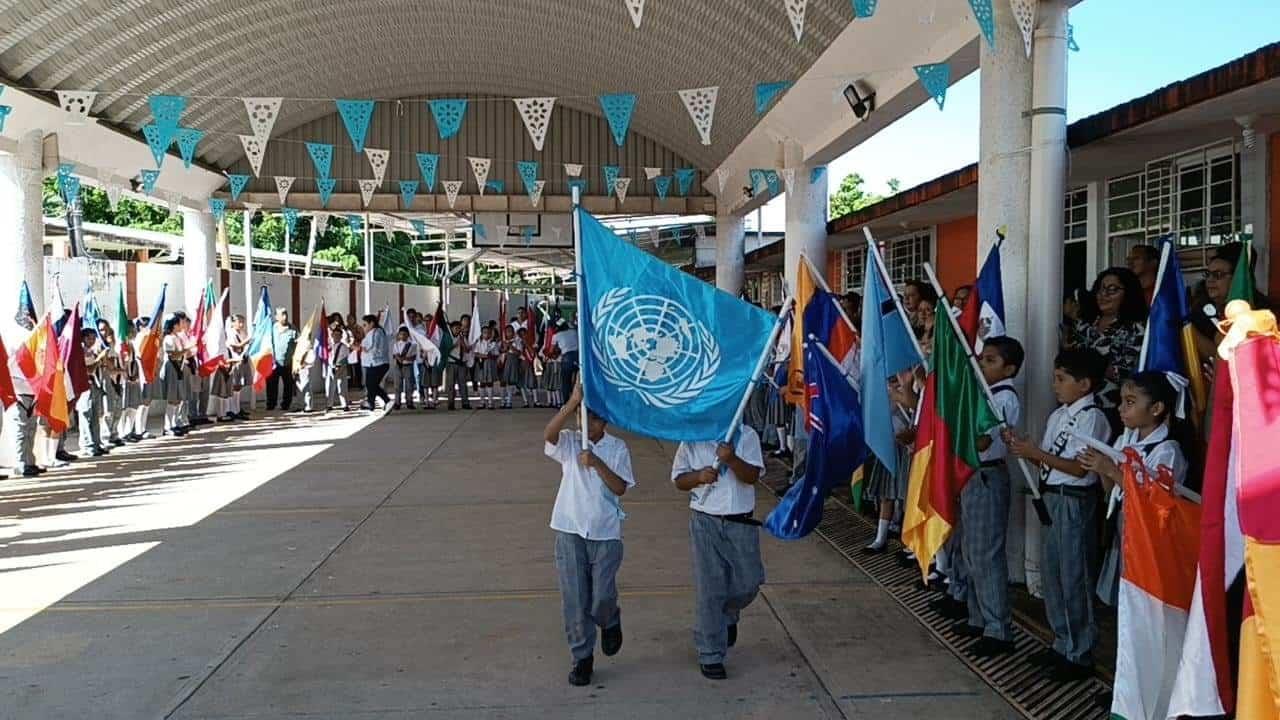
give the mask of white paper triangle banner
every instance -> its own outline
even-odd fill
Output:
[[[358,182],[363,204],[366,208],[370,203],[374,193],[378,186],[378,181],[371,179],[360,179]]]
[[[804,29],[807,0],[784,0],[786,11],[794,32],[795,36],[797,42],[801,41]]]
[[[288,194],[296,178],[289,176],[275,176],[276,187],[281,206],[286,204]]]
[[[694,229],[696,240],[700,242],[705,240],[706,236],[706,228],[702,225],[695,225]]]
[[[538,206],[545,187],[546,181],[544,180],[538,180],[533,185],[529,195],[531,203],[534,207]]]
[[[786,192],[791,192],[795,178],[795,168],[784,168],[778,171],[783,181]]]
[[[250,218],[262,207],[260,203],[244,202],[243,205],[245,212]]]
[[[326,212],[317,212],[313,217],[313,222],[316,228],[316,233],[322,233],[326,232],[330,218],[330,213]]]
[[[694,124],[699,133],[703,145],[711,145],[711,133],[718,95],[719,86],[682,90],[678,92]]]
[[[255,136],[247,135],[239,135],[244,151],[255,177],[259,176],[261,169],[265,147],[265,142]]]
[[[1034,31],[1036,19],[1037,0],[1009,0],[1016,21],[1023,36],[1026,55],[1030,59],[1032,52]]]
[[[117,176],[113,175],[108,177],[104,184],[104,188],[111,210],[115,211],[118,203],[123,194],[123,184]]]
[[[641,26],[645,4],[645,0],[623,0],[629,13],[634,26],[637,30]]]
[[[581,176],[584,166],[583,164],[571,163],[565,163],[564,166],[565,172],[567,176],[577,178]]]
[[[385,149],[378,149],[365,147],[365,153],[373,170],[376,182],[379,187],[383,182],[388,164],[389,156],[389,150]]]
[[[645,167],[644,170],[647,180],[651,181],[662,174],[662,168],[658,167]]]
[[[462,185],[462,181],[451,181],[447,180],[442,182],[450,209],[454,208]]]
[[[468,157],[472,169],[479,188],[479,193],[483,196],[492,161],[488,158]]]
[[[275,124],[283,99],[279,97],[259,98],[245,97],[243,101],[249,120],[253,135],[265,144]]]
[[[720,195],[724,193],[728,177],[728,171],[723,168],[719,168],[715,171],[716,173]]]
[[[68,91],[58,90],[56,93],[60,107],[71,116],[68,120],[68,124],[82,124],[88,119],[97,93],[93,91]]]
[[[625,203],[628,189],[631,182],[631,178],[618,178],[614,183],[614,189],[620,203]]]
[[[656,248],[660,243],[661,236],[659,228],[654,227],[649,229],[649,238],[652,245]]]
[[[556,99],[555,97],[534,97],[530,98],[515,98],[514,102],[524,123],[536,150],[542,151],[543,149],[550,118]]]

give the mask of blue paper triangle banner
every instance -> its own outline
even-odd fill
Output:
[[[419,188],[419,181],[415,180],[407,181],[403,180],[399,182],[400,193],[403,205],[403,209],[410,209],[412,205]]]
[[[764,177],[769,190],[772,195],[778,195],[781,190],[781,182],[778,173],[774,170],[764,170]]]
[[[183,163],[185,168],[190,168],[192,164],[197,146],[204,136],[205,131],[194,128],[179,128],[177,132],[177,143]]]
[[[692,182],[696,177],[696,169],[692,168],[680,168],[675,171],[675,176],[677,180],[679,196],[687,196],[692,186]]]
[[[532,243],[534,228],[533,226],[525,226],[522,230],[522,245],[525,247],[531,247]]]
[[[186,107],[186,97],[179,95],[157,95],[149,95],[148,104],[152,113],[155,125],[160,129],[165,147],[172,141],[173,137],[179,126],[182,115]]]
[[[7,105],[0,105],[0,132],[3,132],[6,119],[12,111],[12,107]]]
[[[765,188],[766,183],[764,171],[760,169],[749,169],[749,175],[752,191],[755,195],[761,193]]]
[[[335,101],[340,115],[356,152],[364,153],[364,146],[374,107],[374,100],[339,99]]]
[[[945,100],[950,78],[950,72],[948,63],[935,63],[915,66],[914,70],[917,74],[921,84],[937,104],[940,110],[944,108]]]
[[[362,233],[364,225],[362,216],[354,214],[348,214],[346,217],[350,228],[353,233]]]
[[[970,6],[983,35],[986,39],[989,46],[994,49],[996,44],[995,35],[995,21],[993,4],[992,0],[969,0]]]
[[[588,186],[588,182],[586,179],[578,178],[568,180],[568,186],[570,190],[570,196],[574,188],[578,189],[580,198],[585,196],[587,194]]]
[[[672,179],[670,176],[659,176],[654,179],[654,183],[655,191],[659,198],[665,200],[667,197],[669,192]]]
[[[531,193],[538,178],[539,163],[536,161],[517,161],[517,168],[523,184],[524,189],[526,193]]]
[[[421,219],[413,219],[409,221],[414,229],[415,235],[418,237],[422,237],[426,235],[425,225],[425,221]]]
[[[630,125],[637,99],[635,94],[624,93],[624,94],[603,95],[599,97],[599,102],[606,118],[617,146],[623,146]]]
[[[227,201],[221,198],[210,198],[209,203],[210,211],[216,223],[221,222],[225,216]]]
[[[827,170],[827,166],[818,166],[811,169],[810,176],[810,184],[815,184],[824,176]]]
[[[249,182],[250,176],[246,174],[228,174],[231,198],[232,201],[237,201],[239,196]]]
[[[145,194],[150,195],[154,192],[160,172],[159,170],[143,169],[140,173],[142,183],[142,187]]]
[[[1076,41],[1074,34],[1074,29],[1073,25],[1069,24],[1067,26],[1067,46],[1070,51],[1075,52],[1080,52],[1080,47]],[[2,118],[0,118],[0,127],[2,127]]]
[[[299,212],[296,208],[284,207],[281,210],[285,223],[287,233],[291,236],[295,234]]]
[[[74,169],[74,165],[70,163],[63,163],[58,166],[57,175],[57,185],[66,205],[69,207],[75,205],[80,189],[80,179],[73,174]]]
[[[468,104],[467,99],[438,99],[429,101],[429,107],[437,125],[439,135],[442,140],[451,138],[459,132]]]
[[[788,89],[793,84],[789,81],[780,81],[782,82],[761,83],[757,84],[755,90],[755,111],[757,115],[763,115],[776,98]]]
[[[307,142],[306,145],[308,153],[313,162],[316,171],[319,178],[330,178],[334,148],[332,144],[311,142]]]
[[[322,178],[317,180],[317,187],[321,203],[323,208],[327,208],[331,197],[336,185],[336,180],[329,178]]]
[[[500,194],[505,193],[505,182],[501,180],[488,180],[485,184],[485,188]]]
[[[157,168],[161,167],[169,146],[172,141],[173,133],[166,134],[156,123],[148,123],[142,128],[145,139],[151,151],[156,164]]]
[[[606,194],[613,194],[616,180],[620,177],[620,167],[616,165],[605,165],[603,168],[603,175],[605,183]]]
[[[474,227],[475,237],[482,240],[487,239],[487,233],[486,226],[481,223],[477,223]]]
[[[877,8],[878,0],[852,0],[853,10],[856,18],[869,18],[873,16]]]
[[[416,156],[418,166],[423,179],[424,187],[426,192],[432,193],[436,184],[439,158],[438,154],[419,152]]]

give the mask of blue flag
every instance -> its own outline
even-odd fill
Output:
[[[580,320],[584,341],[580,357],[587,406],[614,425],[645,435],[673,441],[721,440],[729,429],[742,396],[748,391],[757,360],[763,355],[778,318],[691,276],[624,242],[589,213],[577,208],[581,229]]]
[[[765,529],[778,539],[789,540],[805,537],[821,522],[823,505],[829,493],[834,489],[849,482],[854,470],[865,462],[867,451],[863,435],[862,414],[856,391],[842,371],[812,340],[804,348],[808,406],[806,424],[809,434],[809,447],[805,473],[802,479],[793,485],[764,522]]]
[[[891,474],[897,470],[896,443],[892,420],[895,407],[889,396],[887,382],[889,378],[922,362],[905,319],[898,311],[895,301],[874,259],[869,254],[866,260],[866,278],[863,299],[861,362],[861,394],[863,425],[866,429],[866,444]]]
[[[1148,319],[1138,371],[1163,371],[1179,391],[1179,407],[1175,410],[1178,417],[1196,417],[1206,406],[1209,383],[1199,363],[1194,330],[1190,323],[1190,307],[1177,252],[1170,237],[1162,239],[1162,261]]]
[[[85,297],[83,303],[84,310],[81,317],[81,324],[82,328],[97,331],[98,323],[101,318],[101,310],[91,285],[86,287]]]

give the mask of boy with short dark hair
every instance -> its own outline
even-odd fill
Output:
[[[1010,453],[1039,465],[1043,496],[1053,524],[1041,531],[1041,569],[1047,618],[1055,637],[1053,647],[1032,658],[1032,662],[1048,669],[1056,679],[1066,681],[1087,678],[1092,672],[1092,652],[1098,633],[1093,611],[1094,576],[1098,552],[1099,479],[1095,473],[1087,471],[1076,457],[1087,447],[1078,435],[1108,443],[1112,431],[1108,420],[1098,405],[1095,394],[1102,385],[1107,360],[1093,349],[1083,348],[1062,351],[1055,360],[1053,391],[1061,406],[1050,415],[1042,443],[1038,446],[1026,439],[1005,433]]]
[[[467,390],[466,367],[464,363],[462,325],[460,321],[454,321],[449,324],[449,331],[454,339],[447,358],[445,370],[445,389],[448,400],[448,410],[452,411],[456,409],[456,399],[458,394],[462,395],[464,409],[468,407]]]
[[[961,546],[968,572],[966,595],[967,619],[956,624],[953,629],[964,636],[982,637],[970,650],[979,657],[989,657],[1010,652],[1014,649],[1008,593],[1008,570],[1006,554],[1011,485],[1005,461],[1008,451],[999,431],[999,427],[977,439],[980,461],[979,471],[965,486],[961,494]],[[1023,348],[1017,340],[1006,336],[995,336],[985,340],[979,359],[980,368],[994,400],[996,414],[1011,426],[1017,426],[1021,417],[1021,403],[1012,381],[1020,371],[1024,358]]]

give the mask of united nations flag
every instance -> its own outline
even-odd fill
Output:
[[[610,423],[647,436],[676,441],[721,440],[729,429],[778,318],[675,268],[622,240],[588,213],[578,207],[582,276],[579,280],[580,320],[585,345],[579,353],[587,405]]]

